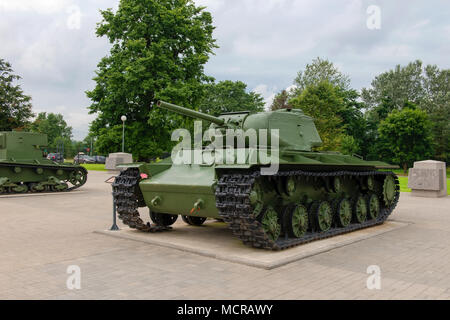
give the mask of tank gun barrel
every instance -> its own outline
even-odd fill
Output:
[[[190,109],[182,107],[162,101],[158,101],[157,104],[158,107],[172,111],[182,115],[190,117],[207,121],[215,124],[220,126],[224,125],[225,121],[224,120],[217,117],[206,114]]]

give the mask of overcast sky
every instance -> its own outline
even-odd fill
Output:
[[[353,87],[357,89],[368,86],[376,75],[393,67],[397,64],[405,64],[418,58],[427,64],[436,64],[441,68],[450,68],[450,1],[446,0],[384,0],[217,0],[195,0],[199,4],[204,5],[212,13],[216,27],[215,35],[220,46],[206,67],[206,72],[218,80],[241,80],[248,84],[248,88],[262,94],[268,103],[276,92],[291,86],[297,72],[317,56],[329,59],[351,77]],[[21,84],[26,94],[32,95],[35,113],[42,111],[62,113],[73,130],[75,139],[83,139],[93,118],[86,110],[90,103],[84,92],[93,88],[94,84],[92,80],[99,59],[108,53],[109,45],[105,39],[95,37],[95,26],[100,20],[99,9],[116,8],[120,0],[0,0],[0,57],[10,62],[16,73],[22,76]],[[377,8],[380,9],[381,20],[377,21]]]

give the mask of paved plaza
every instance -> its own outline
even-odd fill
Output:
[[[112,175],[104,172],[90,172],[87,185],[78,191],[65,194],[0,197],[0,299],[367,299],[450,299],[450,197],[436,199],[414,198],[408,193],[402,193],[399,204],[390,219],[392,223],[403,224],[401,228],[381,233],[269,270],[217,259],[144,242],[108,236],[93,231],[108,229],[111,225],[112,202],[110,185],[103,182]],[[78,266],[81,271],[81,290],[69,290],[66,283],[70,274],[66,273],[69,266]],[[379,266],[381,289],[368,290],[367,284],[369,266]],[[181,218],[175,227],[184,227]],[[142,216],[147,217],[148,213],[143,209]],[[230,241],[234,241],[230,233]]]

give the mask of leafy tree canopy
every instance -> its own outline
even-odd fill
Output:
[[[345,109],[345,104],[339,89],[328,82],[324,81],[316,85],[312,85],[308,87],[298,96],[289,101],[293,108],[302,109],[304,113],[310,116],[314,119],[317,129],[322,139],[323,144],[318,150],[341,150],[342,144],[342,139],[345,133],[342,123],[343,121],[339,113]]]
[[[92,101],[89,112],[98,114],[98,118],[91,124],[91,132],[98,137],[98,143],[103,153],[121,150],[121,135],[115,134],[121,130],[121,115],[127,115],[127,130],[126,151],[131,152],[139,159],[147,159],[168,150],[171,145],[170,138],[172,130],[186,125],[186,120],[180,116],[156,108],[152,111],[150,106],[158,100],[163,100],[190,108],[198,106],[204,95],[203,83],[212,80],[204,75],[204,66],[216,45],[212,35],[214,30],[211,14],[195,4],[192,0],[121,0],[117,11],[107,10],[101,12],[103,19],[97,28],[97,36],[106,36],[112,44],[110,54],[102,59],[98,65],[97,75],[94,79],[98,85],[86,94]],[[130,139],[135,134],[137,139]]]
[[[412,165],[414,161],[422,160],[428,158],[432,153],[432,145],[431,124],[426,113],[420,109],[416,108],[414,104],[407,102],[401,110],[395,110],[389,114],[387,118],[381,122],[378,129],[379,133],[380,151],[384,159],[389,159],[394,163],[401,165],[406,172],[407,168]]]
[[[435,151],[434,157],[447,162],[450,157],[450,116],[450,69],[441,70],[436,65],[428,65],[424,67],[421,61],[417,60],[403,67],[398,65],[392,70],[382,73],[373,80],[370,88],[366,88],[362,90],[362,98],[369,108],[367,117],[369,121],[373,122],[375,126],[382,120],[384,120],[391,111],[402,109],[407,100],[415,104],[421,109],[426,111],[432,123],[433,142]]]
[[[239,80],[235,82],[227,80],[228,81],[222,81],[218,83],[210,83],[205,85],[205,96],[200,104],[199,111],[212,115],[217,116],[222,113],[242,111],[259,112],[264,110],[264,100],[261,95],[253,92],[246,92],[247,85]]]
[[[281,92],[276,95],[273,102],[271,106],[271,110],[273,111],[281,109],[293,108],[292,107],[289,103],[291,96],[288,92],[287,90],[282,90]]]
[[[58,144],[63,144],[67,155],[72,155],[72,128],[68,126],[66,122],[61,114],[47,113],[43,112],[39,113],[37,117],[29,126],[30,131],[33,132],[46,134],[48,138],[48,143],[49,151],[56,151]]]
[[[350,87],[350,78],[346,75],[341,72],[333,63],[328,60],[318,57],[312,61],[312,63],[306,65],[305,69],[298,72],[298,74],[294,82],[297,88],[297,94],[301,93],[305,89],[310,86],[318,85],[320,83],[325,81],[344,90],[348,90]]]
[[[31,97],[24,94],[20,86],[16,82],[21,79],[20,76],[13,74],[11,64],[0,58],[0,131],[9,131],[15,129],[22,129],[29,123],[29,119],[33,116],[32,110]]]

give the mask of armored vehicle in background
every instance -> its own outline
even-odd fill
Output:
[[[13,132],[0,132],[0,195],[14,193],[41,192],[55,192],[70,191],[80,187],[86,183],[88,173],[86,169],[77,165],[61,164],[45,158],[41,148],[47,146],[47,136],[41,133]]]
[[[262,150],[271,150],[272,139],[259,139],[255,145],[247,141],[231,153],[231,157],[238,157],[238,151],[245,151],[245,161],[237,164],[236,162],[188,164],[175,161],[181,150],[172,157],[157,163],[139,163],[122,165],[125,169],[113,182],[113,192],[120,220],[131,228],[147,232],[166,230],[181,216],[187,224],[201,226],[207,218],[221,219],[227,223],[235,235],[247,245],[258,248],[278,250],[360,229],[382,224],[394,210],[399,198],[399,181],[394,173],[384,170],[397,167],[382,162],[366,161],[358,157],[337,153],[312,151],[322,143],[312,118],[306,115],[300,110],[288,109],[251,114],[247,112],[230,113],[216,117],[160,101],[158,106],[183,115],[210,122],[210,129],[221,131],[225,138],[240,128],[244,133],[251,129],[258,131],[276,129],[279,138],[277,164],[279,168],[277,172],[268,175],[261,171],[269,166],[259,160],[251,162],[252,155]],[[149,207],[152,223],[144,223],[139,214],[138,207]],[[196,151],[202,154],[210,151],[206,147]],[[228,150],[214,150],[219,152]]]

